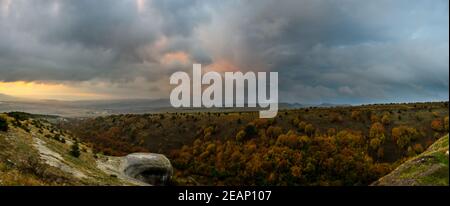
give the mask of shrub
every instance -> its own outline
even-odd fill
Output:
[[[246,132],[242,130],[238,132],[236,136],[236,140],[239,141],[239,142],[244,140],[246,136]]]
[[[329,128],[327,131],[327,135],[329,136],[333,136],[336,135],[337,132],[335,128]]]
[[[266,129],[269,125],[269,121],[266,119],[257,119],[253,121],[253,124],[257,127],[255,128],[262,129]]]
[[[310,139],[306,136],[299,136],[297,135],[293,132],[288,132],[287,134],[283,134],[278,137],[277,142],[278,145],[281,145],[289,147],[293,149],[300,149],[307,145],[310,141]]]
[[[298,125],[300,121],[298,117],[297,117],[293,119],[292,122],[293,125],[296,126]]]
[[[6,119],[2,117],[0,117],[0,131],[7,132],[8,130],[8,124]]]
[[[360,121],[362,118],[362,116],[361,111],[360,111],[354,110],[356,111],[352,111],[351,116],[352,119],[356,121]]]
[[[384,125],[389,125],[391,121],[389,114],[384,114],[381,119],[381,123]]]
[[[311,124],[307,124],[305,127],[305,133],[310,137],[315,133],[315,129],[313,125]]]
[[[28,120],[31,116],[32,115],[27,113],[21,112],[10,112],[6,114],[9,114],[7,115],[19,121],[21,121]]]
[[[275,138],[279,136],[282,132],[282,128],[277,126],[269,126],[269,127],[266,131],[267,136],[272,137],[270,138]]]
[[[81,153],[80,154],[79,144],[78,142],[74,142],[74,143],[71,147],[70,155],[72,155],[72,156],[77,158],[79,157]]]
[[[424,149],[421,144],[415,144],[414,147],[415,148],[413,148],[417,155],[418,154],[419,154],[423,152],[424,150]]]
[[[441,120],[440,119],[437,119],[433,120],[431,124],[431,128],[435,131],[440,132],[443,130],[443,124]]]
[[[370,140],[370,146],[373,150],[377,150],[380,146],[382,142],[379,138],[374,138]]]
[[[54,140],[60,141],[61,135],[59,134],[55,134],[53,137]]]
[[[205,136],[209,134],[210,135],[214,133],[215,131],[215,127],[214,126],[210,126],[206,128],[205,128],[203,132],[203,133]]]
[[[334,112],[330,114],[330,122],[334,123],[338,123],[342,122],[343,118],[338,113]]]
[[[208,143],[206,150],[207,152],[211,153],[215,152],[216,148],[216,145],[213,143],[209,144]]]
[[[303,121],[298,124],[298,128],[300,132],[305,132],[305,128],[307,124],[307,123]]]
[[[410,157],[417,155],[416,154],[412,147],[410,145],[407,149],[407,155]]]
[[[369,132],[369,136],[371,139],[376,138],[378,138],[382,143],[385,139],[385,130],[382,124],[378,122],[374,122],[371,127]]]
[[[370,117],[371,122],[374,123],[379,121],[379,117],[374,113],[372,113]]]
[[[419,134],[415,128],[411,128],[406,126],[399,126],[401,127],[396,127],[392,129],[392,138],[395,143],[401,148],[403,148],[407,145],[412,141],[417,139],[419,135]]]
[[[249,123],[245,128],[246,137],[251,137],[257,134],[257,130],[255,125],[253,123]]]
[[[301,173],[301,168],[298,166],[293,166],[289,169],[291,170],[291,175],[296,178],[297,178],[301,177],[302,171]]]
[[[213,133],[214,135],[215,131],[215,127],[211,126],[208,127],[203,130],[203,137],[205,140],[209,140],[211,137]]]
[[[377,157],[379,158],[383,158],[384,156],[384,149],[381,147],[380,147],[377,152]]]

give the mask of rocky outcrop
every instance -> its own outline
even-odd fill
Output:
[[[69,165],[63,157],[62,155],[52,150],[46,146],[47,143],[40,139],[36,137],[33,138],[34,143],[33,146],[38,150],[40,157],[45,163],[49,165],[60,169],[63,171],[73,175],[75,177],[79,179],[88,178],[85,174],[76,168]]]
[[[149,153],[133,153],[124,157],[123,166],[123,170],[124,174],[128,176],[152,185],[166,185],[169,181],[173,173],[173,169],[171,164],[168,158],[161,154]]]

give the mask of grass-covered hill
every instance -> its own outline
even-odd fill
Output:
[[[116,115],[63,122],[60,126],[87,143],[97,152],[107,155],[121,155],[138,151],[147,151],[161,153],[169,157],[175,168],[175,180],[182,185],[368,185],[387,174],[406,160],[419,154],[448,132],[448,102],[391,104],[366,105],[353,107],[307,108],[280,111],[275,119],[260,119],[257,112],[205,112],[167,113],[136,115]]]
[[[55,120],[56,116],[34,115],[18,112],[8,113],[0,113],[0,186],[9,185],[25,185],[29,186],[38,185],[135,185],[135,182],[109,174],[98,167],[99,161],[108,157],[95,155],[91,149],[66,132],[56,128],[47,120]]]
[[[437,141],[421,154],[412,158],[401,165],[389,174],[381,178],[377,181],[373,183],[373,185],[382,186],[434,186],[438,185],[443,186],[449,186],[449,136],[448,134]]]

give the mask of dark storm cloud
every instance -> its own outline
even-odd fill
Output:
[[[0,80],[12,81],[19,80],[72,80],[81,81],[96,78],[108,78],[112,80],[123,79],[132,79],[136,76],[142,75],[142,70],[154,70],[146,71],[149,79],[159,78],[150,74],[154,73],[159,74],[165,67],[159,64],[161,56],[172,51],[188,51],[192,48],[192,57],[207,61],[207,57],[190,44],[190,40],[186,40],[197,23],[201,23],[207,19],[200,16],[202,12],[195,4],[181,4],[176,2],[162,1],[155,5],[146,0],[140,7],[135,0],[124,1],[90,0],[65,1],[61,0],[23,1],[11,1],[2,0],[2,4],[9,6],[3,6],[0,24],[2,28],[0,32],[0,63],[1,73]],[[156,48],[159,41],[165,39],[169,41],[160,48]],[[197,18],[194,9],[199,14]]]
[[[412,101],[448,99],[448,1],[443,0],[427,1],[369,1],[345,0],[333,1],[311,0],[207,1],[174,1],[126,0],[122,1],[100,0],[32,0],[0,0],[0,81],[68,81],[72,82],[95,81],[117,82],[124,87],[132,82],[139,82],[130,86],[130,92],[139,89],[139,84],[145,90],[154,86],[149,86],[144,82],[159,82],[177,70],[189,70],[192,62],[202,63],[206,66],[221,62],[226,62],[242,70],[279,71],[281,99],[285,101],[357,103],[379,101]],[[169,94],[161,94],[164,98]]]
[[[443,99],[448,99],[448,1],[281,1],[259,1],[258,5],[249,6],[243,5],[231,5],[229,11],[232,7],[243,8],[233,12],[229,19],[217,18],[218,24],[227,25],[227,29],[211,27],[211,31],[233,31],[234,35],[222,41],[229,42],[236,50],[230,49],[228,45],[221,50],[217,56],[228,56],[241,67],[247,68],[254,62],[264,62],[258,67],[280,72],[282,96],[286,101],[319,102],[350,102],[399,101],[417,101]]]

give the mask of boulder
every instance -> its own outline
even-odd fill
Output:
[[[133,153],[126,156],[124,162],[123,169],[124,167],[124,174],[132,178],[134,178],[152,185],[166,185],[169,181],[172,176],[173,172],[173,168],[168,158],[161,154],[149,153]]]

